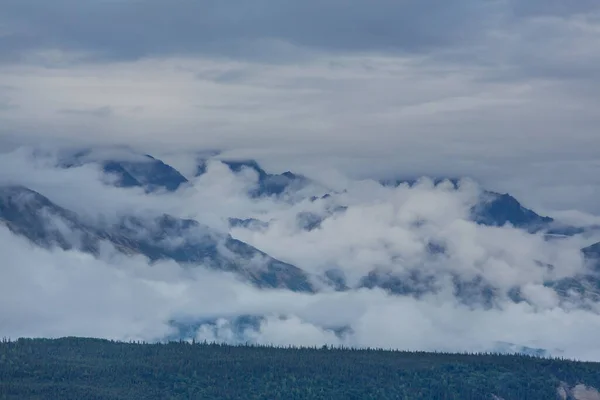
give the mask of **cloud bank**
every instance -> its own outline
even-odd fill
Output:
[[[124,255],[108,245],[95,257],[81,251],[39,248],[0,225],[0,246],[3,256],[0,290],[0,325],[5,336],[95,336],[128,340],[162,340],[183,334],[188,339],[320,346],[324,344],[421,350],[467,351],[496,351],[500,342],[547,350],[549,354],[600,361],[597,333],[600,326],[598,302],[575,292],[563,295],[544,283],[589,272],[579,250],[600,238],[579,235],[563,240],[547,241],[542,234],[532,234],[510,227],[484,227],[469,221],[469,209],[478,199],[482,188],[466,179],[456,188],[448,182],[436,185],[426,178],[413,186],[385,187],[372,180],[347,179],[338,183],[340,187],[323,198],[321,184],[277,197],[257,198],[247,194],[258,178],[250,169],[234,173],[218,160],[209,161],[206,173],[174,192],[147,192],[140,188],[115,188],[95,163],[69,168],[56,168],[56,154],[23,149],[0,156],[0,185],[23,184],[90,221],[117,221],[122,214],[143,216],[165,213],[198,220],[216,231],[230,234],[278,259],[302,268],[315,281],[315,293],[298,293],[287,290],[259,289],[228,273],[216,271],[201,264],[185,265],[166,260],[151,262],[142,255]],[[372,271],[427,289],[394,295],[384,288],[359,284]],[[333,269],[344,275],[348,289],[341,291],[326,283],[325,274]],[[268,223],[249,228],[229,227],[228,218],[253,218]],[[324,218],[317,227],[308,231],[297,217],[309,213]],[[475,285],[459,296],[454,279]],[[491,302],[476,297],[482,288],[493,292]]]
[[[179,1],[176,8],[156,0],[86,1],[6,0],[0,6],[0,136],[5,146],[44,141],[49,144],[122,143],[145,147],[153,154],[184,149],[222,149],[253,157],[275,169],[290,168],[300,172],[333,168],[360,179],[388,174],[471,176],[494,190],[510,192],[541,211],[584,211],[597,214],[600,189],[598,157],[598,59],[600,8],[596,1],[518,1],[514,0],[404,1],[287,1]]]

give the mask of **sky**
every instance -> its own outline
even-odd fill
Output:
[[[55,0],[4,0],[0,6],[0,131],[3,149],[25,143],[63,145],[124,143],[149,150],[175,154],[198,149],[221,149],[237,156],[257,158],[274,171],[334,168],[356,177],[441,175],[470,176],[499,191],[510,191],[529,205],[544,212],[574,210],[598,214],[600,189],[599,121],[600,6],[597,1],[438,0],[366,1],[314,0],[301,1],[181,0],[174,3],[155,0]]]

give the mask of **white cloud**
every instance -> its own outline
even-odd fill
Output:
[[[458,190],[424,180],[413,187],[385,188],[371,181],[346,180],[344,191],[327,199],[291,203],[278,199],[249,199],[245,192],[255,177],[232,173],[220,163],[210,163],[207,174],[192,181],[193,186],[170,194],[146,194],[142,190],[113,188],[102,183],[99,170],[91,165],[65,170],[50,168],[54,159],[32,158],[30,151],[22,150],[0,156],[0,183],[22,183],[90,219],[144,210],[148,213],[166,212],[181,216],[191,216],[223,232],[227,231],[226,217],[258,217],[271,223],[262,231],[234,229],[233,235],[276,257],[316,274],[334,267],[342,269],[352,284],[377,266],[399,276],[414,268],[436,279],[437,292],[416,297],[393,296],[380,289],[364,289],[335,292],[324,288],[314,295],[254,288],[229,275],[217,273],[199,266],[186,268],[169,261],[150,265],[142,256],[127,257],[105,246],[97,259],[76,251],[46,250],[34,247],[0,226],[0,247],[3,257],[0,285],[0,319],[6,336],[53,336],[76,335],[128,339],[157,340],[176,333],[169,321],[221,321],[215,326],[204,325],[197,330],[197,338],[211,340],[240,340],[232,319],[246,315],[266,317],[257,326],[245,329],[241,339],[259,343],[310,345],[325,344],[447,351],[490,350],[500,341],[547,349],[557,355],[600,360],[597,332],[600,327],[600,309],[594,302],[584,307],[576,300],[562,301],[542,283],[584,271],[579,249],[590,240],[584,238],[547,242],[539,235],[532,235],[510,227],[491,228],[478,226],[465,219],[480,190],[473,182],[463,182]],[[455,274],[467,280],[478,275],[500,292],[491,309],[476,303],[466,305],[454,296],[451,278]],[[341,205],[349,207],[324,220],[321,227],[309,232],[298,229],[295,218],[302,210],[326,215],[326,209]],[[528,303],[512,303],[505,292],[517,286]],[[433,257],[425,249],[430,240],[446,248],[446,254]],[[333,329],[345,328],[342,335],[337,337]]]

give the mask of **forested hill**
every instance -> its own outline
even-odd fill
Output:
[[[589,363],[511,355],[463,355],[321,348],[288,349],[268,347],[181,343],[155,344],[124,343],[93,339],[66,338],[62,339],[21,339],[0,344],[0,399],[290,399],[502,399],[506,400],[597,399],[594,387],[600,387],[600,363]]]

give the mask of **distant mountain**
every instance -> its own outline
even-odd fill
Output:
[[[143,254],[153,261],[168,259],[184,264],[201,264],[220,270],[233,272],[260,287],[277,287],[300,291],[314,290],[306,273],[294,266],[277,260],[249,245],[192,220],[179,219],[168,215],[156,215],[148,217],[123,216],[114,224],[89,223],[71,211],[61,208],[42,195],[22,186],[0,187],[0,221],[13,231],[44,247],[74,248],[94,254],[99,254],[101,242],[109,242],[124,254]],[[178,171],[154,157],[121,150],[100,152],[95,150],[80,152],[62,159],[61,166],[67,168],[95,162],[122,187],[142,187],[149,192],[160,190],[174,191],[188,182]],[[578,227],[557,227],[556,220],[523,207],[512,195],[483,191],[478,203],[471,209],[471,219],[476,223],[488,226],[501,226],[508,224],[532,233],[542,231],[547,234],[572,235],[582,232]],[[437,291],[439,277],[424,274],[418,269],[407,269],[400,274],[373,266],[371,272],[365,275],[354,288],[381,288],[393,294],[419,297]],[[289,172],[281,174],[268,174],[255,160],[219,160],[235,173],[248,169],[257,174],[257,184],[248,194],[253,197],[281,195],[287,191],[304,187],[311,182],[308,178]],[[346,211],[347,207],[340,204],[332,192],[321,196],[306,197],[303,201],[310,200],[310,207],[296,212],[295,223],[298,228],[306,231],[319,230],[326,219]],[[467,304],[479,303],[491,306],[497,297],[507,295],[496,291],[491,283],[477,277],[466,281],[457,276],[446,276],[454,285],[455,296]],[[586,296],[600,296],[600,282],[593,270],[580,276],[546,283],[565,298],[574,291]],[[350,290],[338,265],[317,279],[337,290]],[[229,218],[230,228],[267,229],[270,222],[252,218]],[[433,262],[442,262],[446,250],[443,243],[429,243],[426,252]],[[600,242],[581,250],[600,273]],[[200,176],[206,173],[208,161],[216,158],[206,158],[199,162],[196,174]],[[415,185],[417,180],[381,181],[385,185]],[[508,294],[514,301],[524,301],[517,290]],[[457,188],[460,181],[450,178],[449,183]],[[435,179],[433,183],[440,184],[443,179]]]
[[[541,230],[549,229],[553,223],[555,219],[545,216],[541,216],[533,211],[522,206],[515,198],[508,194],[502,194],[486,191],[483,193],[479,204],[472,208],[471,212],[472,218],[477,223],[488,226],[502,226],[508,223],[515,227],[534,232]]]
[[[572,277],[564,278],[556,282],[549,282],[547,286],[552,287],[561,297],[567,297],[573,295],[596,302],[600,301],[600,242],[584,248],[581,250],[586,262],[586,271],[578,275]]]
[[[587,258],[592,259],[596,259],[600,260],[600,242],[599,242],[582,249],[582,251]]]
[[[195,221],[179,219],[166,215],[151,218],[123,217],[118,224],[104,224],[97,226],[82,220],[78,215],[55,204],[41,194],[20,186],[0,187],[0,219],[12,232],[25,237],[37,245],[47,248],[58,247],[66,250],[76,249],[98,255],[102,241],[112,243],[116,249],[126,254],[143,254],[153,261],[169,259],[188,264],[201,264],[215,269],[233,272],[260,287],[283,288],[298,291],[311,291],[312,287],[305,273],[296,267],[273,258],[255,248],[228,235],[218,233]]]
[[[423,273],[418,267],[400,272],[396,272],[380,268],[376,268],[361,279],[356,288],[380,288],[393,295],[408,296],[419,298],[425,295],[437,293],[444,284],[440,285],[440,282],[445,282],[449,279],[452,283],[454,296],[466,305],[478,304],[487,307],[493,307],[498,298],[507,296],[515,303],[527,301],[523,296],[519,288],[514,288],[505,293],[500,292],[491,282],[487,282],[480,276],[468,279],[455,274],[444,276],[440,273],[432,274]],[[563,301],[574,296],[596,302],[600,300],[600,242],[580,250],[588,262],[586,270],[574,276],[552,281],[544,281],[544,286],[552,288]],[[343,275],[337,274],[333,278],[328,276],[326,281],[329,285],[337,290],[346,290],[347,286]],[[445,249],[441,246],[432,243],[428,247],[432,263],[439,256],[443,256]],[[552,265],[543,265],[539,263],[540,267],[552,269]]]
[[[301,175],[295,174],[289,171],[279,174],[273,174],[267,173],[255,160],[218,160],[229,168],[233,173],[238,173],[245,169],[253,171],[257,174],[258,178],[257,185],[248,192],[251,197],[276,196],[283,194],[287,189],[300,189],[310,183],[309,179]],[[200,176],[206,173],[209,159],[199,159],[195,176]]]
[[[380,179],[379,182],[381,185],[391,187],[397,187],[402,185],[406,185],[411,187],[415,185],[420,181],[416,178],[403,178],[401,179]],[[434,185],[438,185],[444,182],[449,182],[456,190],[458,187],[460,182],[460,178],[441,178],[437,177],[432,179]]]
[[[296,214],[296,225],[301,229],[307,231],[312,231],[321,228],[323,222],[327,219],[340,214],[346,211],[348,207],[344,206],[329,206],[320,212],[302,211]]]
[[[237,228],[239,227],[252,230],[259,230],[268,228],[269,223],[253,218],[242,219],[238,218],[228,218],[230,228]]]
[[[118,151],[100,151],[84,150],[68,156],[60,162],[60,166],[66,168],[78,166],[89,163],[96,163],[100,165],[104,173],[114,178],[114,184],[119,187],[142,187],[148,192],[153,192],[158,190],[175,191],[188,182],[186,178],[174,168],[166,164],[160,160],[146,154],[138,154],[131,152],[122,150]]]
[[[600,300],[600,242],[584,248],[582,252],[588,264],[590,271],[583,279],[587,283],[588,287],[592,287],[597,295],[598,300]]]
[[[515,303],[528,302],[519,288],[513,288],[504,293],[494,286],[492,282],[487,282],[480,276],[470,279],[466,279],[456,274],[448,276],[442,273],[435,275],[422,274],[417,268],[406,272],[396,273],[380,269],[375,269],[361,279],[356,288],[380,288],[392,295],[413,297],[419,299],[426,295],[437,294],[449,278],[452,283],[454,296],[463,304],[467,306],[479,305],[491,309],[500,299],[508,299]],[[594,302],[600,301],[600,278],[599,271],[590,270],[584,273],[575,276],[553,281],[544,282],[544,286],[553,289],[561,300],[567,300],[573,297],[590,300]],[[348,288],[344,279],[339,276],[337,280],[329,279],[328,285],[337,290],[347,290]]]
[[[86,150],[74,154],[62,163],[62,167],[70,167],[92,162],[98,163],[106,174],[116,179],[113,183],[120,187],[142,187],[149,192],[160,190],[175,191],[189,181],[175,169],[152,156],[125,151],[102,152]],[[533,232],[544,231],[551,235],[568,236],[583,232],[581,228],[567,226],[559,227],[553,218],[540,215],[529,209],[522,206],[513,196],[484,190],[479,203],[471,209],[471,219],[480,224],[488,226],[502,226],[508,223],[515,227]],[[312,182],[308,178],[288,171],[281,174],[269,174],[254,160],[219,160],[233,172],[238,173],[245,169],[253,171],[257,174],[257,184],[248,193],[251,197],[278,196],[290,189],[300,189]],[[298,216],[298,222],[310,230],[320,225],[324,217],[314,215],[304,214]],[[395,186],[403,184],[411,186],[417,183],[417,179],[404,179],[400,180],[381,180],[382,185]],[[208,161],[215,158],[199,159],[195,175],[200,176],[206,173]],[[446,181],[458,188],[459,179],[447,179],[435,178],[434,185]]]
[[[542,230],[549,230],[554,234],[562,234],[569,235],[580,233],[580,229],[569,227],[555,227],[555,221],[552,217],[541,216],[529,209],[524,207],[512,196],[506,193],[503,194],[486,190],[482,192],[479,202],[471,210],[471,219],[478,224],[489,226],[503,226],[510,223],[514,227],[527,230],[531,232],[536,232]],[[414,186],[418,181],[417,179],[398,179],[394,180],[381,180],[380,183],[385,186],[399,186],[403,184],[410,186]],[[458,188],[460,180],[455,178],[434,178],[433,183],[437,185],[443,182],[448,182],[456,188]]]
[[[444,277],[424,274],[418,269],[406,270],[400,274],[380,268],[374,268],[371,272],[364,276],[354,288],[381,288],[394,295],[419,297],[436,292],[440,289],[440,279],[449,279],[453,284],[455,296],[467,305],[477,304],[492,307],[499,296],[509,296],[514,302],[525,301],[518,291],[499,293],[493,284],[478,277],[467,280],[457,275]],[[570,235],[581,233],[582,229],[574,227],[560,227],[553,218],[540,215],[529,209],[522,206],[513,196],[484,190],[479,201],[471,210],[471,219],[478,224],[499,227],[508,224],[532,233],[541,231],[556,235]],[[553,282],[546,282],[546,286],[554,288],[564,299],[574,291],[584,296],[594,298],[600,289],[600,281],[592,274],[587,274]],[[308,231],[320,228],[323,221],[338,213],[343,212],[348,208],[332,202],[319,212],[303,211],[296,214],[296,223],[299,228]],[[331,269],[321,278],[322,282],[336,290],[342,291],[350,289],[341,270]],[[256,230],[268,228],[269,223],[250,218],[251,219],[230,219],[230,226]],[[442,243],[428,243],[428,252],[434,263],[436,258],[443,257],[446,250]],[[599,254],[600,244],[581,250],[586,254]],[[329,201],[331,194],[320,197],[312,197],[310,202],[321,201]],[[407,184],[414,185],[417,181],[393,181],[393,185]],[[458,188],[458,180],[449,180],[454,187]],[[438,184],[443,181],[439,179],[434,183]],[[236,164],[236,168],[243,168]]]
[[[495,347],[493,350],[494,353],[503,354],[516,354],[534,357],[549,357],[551,354],[547,350],[539,348],[534,348],[526,346],[518,345],[513,343],[505,342],[497,342]]]
[[[126,253],[135,253],[134,243],[122,237],[114,237],[103,231],[93,228],[82,222],[76,214],[58,206],[45,197],[38,193],[21,186],[5,186],[0,188],[0,221],[14,233],[25,237],[38,246],[49,248],[58,247],[67,250],[76,248],[86,252],[97,254],[99,250],[100,241],[105,240],[110,242],[118,249]]]
[[[143,187],[148,193],[159,190],[174,191],[189,181],[174,168],[151,156],[121,149],[112,151],[84,150],[71,155],[61,162],[62,167],[71,167],[93,162],[99,164],[104,172],[114,179],[113,183],[120,187]],[[471,209],[471,219],[480,224],[488,226],[502,226],[506,224],[532,232],[544,231],[550,236],[569,236],[584,232],[583,228],[568,226],[560,226],[552,217],[542,216],[523,206],[512,196],[506,193],[502,194],[490,191],[484,191],[478,204]],[[198,160],[195,176],[200,176],[206,173],[208,160],[217,160],[223,163],[234,173],[238,173],[245,169],[253,171],[257,174],[257,183],[248,193],[251,197],[278,196],[291,189],[300,189],[312,182],[309,178],[289,171],[279,174],[269,174],[254,160],[226,160],[213,158],[219,153],[209,153],[209,157]],[[298,216],[298,223],[309,231],[317,227],[327,216],[319,216],[313,213],[305,213]],[[418,179],[393,179],[379,181],[384,186],[415,185]],[[457,189],[460,179],[452,178],[434,178],[434,184],[439,184],[445,181],[449,182]],[[240,226],[238,222],[233,221],[232,225]],[[312,202],[320,198],[312,196]],[[331,195],[327,194],[322,199]]]

